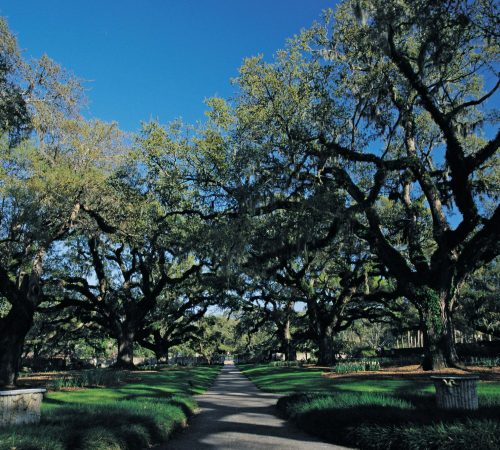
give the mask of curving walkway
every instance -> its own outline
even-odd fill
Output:
[[[278,450],[299,450],[342,449],[342,447],[324,443],[302,432],[275,415],[275,405],[280,395],[264,393],[260,391],[232,364],[226,364],[212,388],[202,395],[196,397],[201,410],[191,421],[188,428],[166,444],[162,449],[183,450],[226,449],[231,450],[269,449]]]

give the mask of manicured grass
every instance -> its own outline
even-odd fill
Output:
[[[267,392],[282,393],[317,392],[347,391],[356,392],[368,392],[389,393],[400,392],[423,393],[435,392],[431,381],[419,380],[389,379],[362,379],[358,377],[327,378],[322,376],[324,370],[314,368],[292,367],[275,367],[265,364],[257,365],[239,365],[240,370],[262,390]],[[500,383],[498,383],[498,392],[500,395]]]
[[[239,368],[262,389],[271,392],[292,394],[278,401],[278,407],[281,412],[300,427],[333,443],[364,449],[461,449],[470,448],[485,450],[500,448],[500,382],[480,382],[478,389],[479,393],[480,409],[475,412],[444,412],[435,408],[434,389],[432,381],[397,378],[393,379],[366,379],[357,377],[331,378],[321,377],[322,371],[317,369],[282,367],[278,368],[267,365],[243,365]]]
[[[191,395],[201,393],[213,382],[221,367],[197,367],[163,370],[158,372],[129,374],[127,384],[111,388],[98,388],[70,391],[52,392],[46,395],[43,403],[41,424],[36,426],[17,426],[0,429],[0,450],[79,450],[137,450],[166,441],[175,429],[183,425],[197,406]]]

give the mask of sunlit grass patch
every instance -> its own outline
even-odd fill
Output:
[[[175,429],[184,425],[197,406],[191,395],[202,392],[212,383],[221,367],[192,367],[183,369],[165,370],[153,373],[132,374],[133,382],[114,388],[96,388],[73,391],[64,391],[50,392],[43,401],[41,424],[36,426],[16,426],[0,429],[0,450],[74,450],[136,450],[158,444],[167,440]]]
[[[479,382],[478,389],[480,410],[475,412],[449,412],[438,410],[435,405],[434,387],[431,380],[404,378],[363,378],[355,377],[331,378],[322,376],[323,371],[314,368],[280,367],[262,364],[253,366],[247,365],[239,367],[261,389],[290,395],[279,400],[278,407],[283,415],[305,430],[333,443],[363,449],[460,449],[491,450],[500,448],[500,382]]]

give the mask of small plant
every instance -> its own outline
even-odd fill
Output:
[[[332,371],[336,373],[341,374],[356,372],[372,371],[376,371],[380,370],[380,365],[379,361],[375,360],[361,360],[357,361],[350,361],[339,363],[332,367]]]
[[[488,357],[469,357],[464,360],[465,364],[474,366],[493,367],[500,366],[500,357],[486,358]]]
[[[103,369],[92,369],[66,375],[66,374],[51,381],[48,385],[49,388],[55,390],[60,390],[66,388],[104,387],[119,385],[122,379],[122,375],[120,372]]]
[[[273,361],[269,364],[273,367],[299,367],[303,364],[299,361]]]

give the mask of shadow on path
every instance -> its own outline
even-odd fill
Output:
[[[339,449],[344,448],[324,443],[298,430],[284,420],[277,417],[275,405],[279,395],[266,393],[260,391],[232,365],[227,364],[223,369],[212,388],[204,394],[196,397],[202,411],[190,421],[190,426],[160,449],[185,450],[224,449],[233,450],[265,449],[302,450]]]

